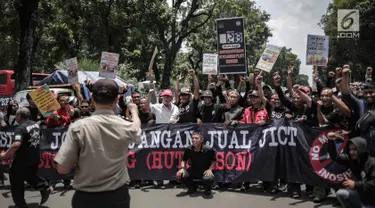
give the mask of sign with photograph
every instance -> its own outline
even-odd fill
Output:
[[[267,45],[267,46],[259,60],[256,66],[256,68],[262,70],[266,72],[270,72],[276,62],[281,51],[281,48],[277,46],[271,45]]]
[[[68,68],[68,82],[71,83],[78,83],[78,62],[76,57],[69,59],[66,60],[66,65]]]
[[[329,38],[328,36],[308,35],[307,41],[306,60],[306,65],[327,66],[328,61],[329,43]]]
[[[119,58],[119,54],[116,53],[102,52],[101,58],[100,65],[99,77],[102,77],[111,79],[115,79],[117,74]]]

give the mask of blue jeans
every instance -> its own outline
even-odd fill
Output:
[[[374,206],[367,206],[362,204],[359,193],[355,190],[347,189],[340,189],[336,192],[336,196],[338,200],[343,208],[374,208]]]

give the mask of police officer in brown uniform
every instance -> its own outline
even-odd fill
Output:
[[[130,207],[130,198],[127,184],[129,177],[127,167],[127,161],[128,145],[133,142],[137,144],[141,144],[141,123],[138,116],[138,110],[136,105],[132,103],[127,104],[127,108],[132,115],[132,121],[126,121],[114,113],[118,99],[118,93],[119,89],[115,81],[107,79],[98,80],[93,86],[92,91],[92,97],[95,107],[95,112],[89,117],[77,121],[70,126],[67,133],[66,138],[55,158],[57,164],[57,169],[60,174],[68,174],[71,170],[72,166],[76,165],[73,188],[77,189],[72,199],[72,208],[126,208]]]

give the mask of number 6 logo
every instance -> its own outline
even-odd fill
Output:
[[[359,10],[355,10],[339,9],[337,13],[337,27],[339,32],[358,32],[359,30]]]
[[[341,27],[346,30],[351,28],[354,23],[354,19],[351,16],[351,15],[356,13],[356,11],[352,11],[350,12],[346,15],[344,17],[341,21]],[[348,24],[344,24],[347,22],[349,21],[349,23]]]

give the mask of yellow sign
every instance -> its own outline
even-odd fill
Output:
[[[36,105],[40,112],[44,117],[46,117],[51,114],[55,111],[61,108],[60,104],[58,102],[52,93],[49,89],[47,85],[45,85],[31,92],[30,95],[32,99]]]

